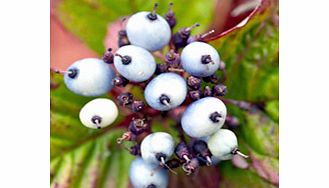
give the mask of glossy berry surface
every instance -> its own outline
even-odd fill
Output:
[[[163,169],[155,169],[159,166],[158,165],[150,163],[145,162],[142,158],[139,157],[132,161],[132,162],[130,166],[129,173],[129,177],[134,188],[149,188],[153,187],[160,188],[166,188],[168,184],[168,179],[169,179],[167,170]]]
[[[151,53],[144,49],[140,47],[132,45],[128,45],[120,48],[116,51],[116,55],[114,58],[114,63],[115,67],[120,74],[124,77],[130,81],[135,82],[142,82],[147,80],[154,74],[156,67],[156,63],[154,58]]]
[[[206,97],[196,101],[189,105],[183,114],[181,121],[182,127],[186,134],[192,137],[198,138],[211,135],[221,128],[225,122],[226,114],[227,113],[225,104],[219,99],[214,97]]]
[[[194,76],[201,77],[206,77],[212,75],[217,71],[219,67],[220,57],[218,53],[215,48],[214,48],[208,44],[203,42],[192,42],[184,48],[183,49],[181,56],[181,63],[183,68],[190,74]]]
[[[151,134],[144,138],[141,144],[141,154],[144,161],[151,163],[160,164],[161,162],[169,160],[173,153],[175,148],[175,143],[172,136],[170,134],[163,132],[156,132]],[[160,158],[162,157],[163,159]]]
[[[162,73],[149,82],[145,89],[144,94],[144,96],[148,104],[149,105],[156,110],[165,111],[172,109],[182,104],[186,97],[187,93],[187,85],[185,79],[179,75],[175,73]]]
[[[98,129],[108,126],[113,123],[116,119],[118,115],[118,109],[114,102],[112,100],[104,98],[98,98],[91,101],[84,105],[80,112],[79,116],[82,123],[84,125],[89,128]]]
[[[150,12],[146,12],[142,11],[144,12],[139,12],[130,17],[127,23],[126,28],[128,38],[131,44],[142,47],[150,51],[156,51],[161,49],[168,44],[171,36],[171,31],[170,27],[168,23],[164,18],[157,14],[156,15],[156,19],[153,20],[148,18]]]
[[[236,135],[231,131],[227,129],[221,129],[209,137],[208,142],[208,147],[211,152],[214,156],[220,160],[227,160],[232,159],[234,150],[238,148],[238,143]]]
[[[115,77],[115,73],[113,69],[107,64],[103,60],[94,58],[85,58],[87,59],[82,59],[75,62],[69,67],[68,67],[67,71],[64,76],[64,81],[68,89],[75,93],[79,95],[86,96],[99,96],[104,94],[110,91],[113,87],[112,83],[112,79]]]

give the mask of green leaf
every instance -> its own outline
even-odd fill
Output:
[[[104,40],[108,24],[117,20],[123,17],[139,11],[150,11],[153,9],[154,1],[132,0],[83,0],[85,1],[77,0],[66,0],[64,1],[59,1],[57,8],[57,13],[61,22],[66,28],[77,36],[88,45],[88,46],[99,54],[104,53]],[[208,1],[175,0],[174,0],[158,0],[159,5],[157,10],[158,14],[163,15],[165,14],[168,8],[169,2],[174,2],[174,9],[177,19],[177,25],[174,30],[177,30],[182,27],[190,26],[196,22],[198,22],[202,25],[198,28],[194,29],[194,33],[199,33],[205,30],[210,23],[214,5],[216,1],[212,0]]]
[[[226,63],[227,73],[227,78],[228,98],[251,101],[256,102],[272,100],[278,100],[279,71],[278,66],[278,50],[279,46],[278,41],[278,27],[273,23],[272,18],[274,14],[277,14],[275,7],[269,7],[266,11],[252,18],[250,22],[244,27],[212,43],[217,47],[222,59]]]
[[[248,187],[257,188],[274,188],[275,186],[265,181],[255,173],[251,171],[246,170],[237,168],[232,165],[229,161],[220,162],[219,168],[220,170],[220,188],[243,188],[241,187],[250,188]]]
[[[116,144],[116,139],[121,136],[124,130],[120,129],[115,129],[115,126],[123,120],[121,115],[116,122],[108,128],[101,130],[94,130],[84,127],[79,120],[79,112],[82,106],[94,98],[82,97],[74,94],[67,89],[63,82],[62,76],[58,75],[52,75],[52,81],[57,84],[57,87],[51,91],[51,133],[50,137],[51,151],[51,187],[110,187],[127,187],[129,181],[127,173],[130,162],[133,158],[128,152]]]

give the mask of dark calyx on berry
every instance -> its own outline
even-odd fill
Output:
[[[116,86],[122,87],[126,86],[129,82],[129,80],[128,80],[122,76],[118,76],[116,77],[112,80],[112,84]]]
[[[156,2],[154,5],[153,11],[152,9],[152,13],[151,11],[147,16],[147,18],[151,20],[152,21],[157,19],[157,17],[156,10],[158,5]]]
[[[166,54],[165,58],[165,62],[171,67],[175,67],[176,68],[180,66],[180,57],[178,53],[174,53],[176,52],[172,49]]]
[[[215,96],[225,96],[227,93],[227,87],[225,85],[219,84],[215,86],[214,85],[213,92]]]
[[[165,18],[168,23],[171,29],[172,28],[176,25],[176,18],[174,13],[172,9],[173,3],[171,3],[173,2],[169,3],[169,6],[168,11],[165,16]]]
[[[127,93],[123,93],[118,96],[117,99],[120,105],[124,106],[127,105],[131,104],[133,101],[133,95],[129,92],[125,92]]]
[[[213,63],[213,61],[210,55],[205,55],[201,56],[201,62],[202,64],[206,64]]]
[[[118,42],[118,46],[121,47],[127,45],[131,44],[130,43],[128,39],[126,30],[120,30],[119,33]]]
[[[151,184],[146,187],[147,188],[157,188],[156,185],[152,184]]]
[[[175,148],[175,153],[178,158],[186,161],[189,161],[190,153],[188,148],[186,144],[183,141],[179,143]]]
[[[191,90],[193,91],[189,91],[188,94],[191,100],[195,101],[201,98],[202,96],[202,92],[199,90]]]
[[[212,96],[212,89],[208,86],[207,85],[204,89],[203,96],[206,97]]]
[[[201,79],[198,78],[193,76],[191,76],[187,78],[187,85],[193,89],[198,90],[196,89],[200,89],[201,85]]]
[[[76,78],[78,74],[78,69],[74,68],[72,68],[68,70],[68,75],[67,73],[68,77],[70,77],[72,79]]]
[[[144,121],[146,120],[143,119],[139,119],[140,118],[136,119],[133,119],[129,124],[128,130],[134,134],[134,135],[138,135],[146,131],[148,127],[148,123]]]
[[[222,115],[221,114],[217,112],[214,112],[210,114],[209,119],[215,123],[218,123],[222,117]]]
[[[199,26],[199,23],[197,23],[191,26],[192,27],[184,28],[180,29],[178,32],[173,35],[173,42],[176,49],[178,49],[186,46],[187,45],[187,41],[190,35],[192,29]]]
[[[91,120],[93,124],[94,123],[97,127],[99,130],[101,128],[99,124],[101,123],[102,119],[100,116],[94,115]]]
[[[111,64],[113,63],[114,55],[112,52],[112,48],[110,48],[104,53],[103,57],[103,61],[106,63]]]
[[[122,55],[116,53],[115,55],[121,58],[122,64],[127,65],[131,63],[132,59],[130,56],[126,55],[122,56]]]
[[[161,153],[156,153],[156,155],[155,156],[158,161],[163,162],[166,158],[167,156],[165,154]]]
[[[168,95],[162,94],[159,99],[160,103],[164,105],[169,106],[170,100],[171,99],[167,96]]]
[[[146,106],[145,105],[143,101],[133,101],[131,108],[133,112],[138,112],[142,110],[144,110],[142,109]]]
[[[209,165],[211,164],[211,160],[210,158],[212,155],[208,148],[207,143],[205,141],[201,140],[198,140],[194,142],[192,148],[194,154],[201,157],[207,161],[206,163]]]

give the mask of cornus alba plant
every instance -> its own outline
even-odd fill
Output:
[[[128,18],[125,28],[119,32],[118,50],[114,51],[110,48],[105,52],[102,59],[90,58],[82,59],[73,63],[66,71],[55,71],[64,75],[65,83],[68,89],[79,95],[90,97],[100,96],[114,89],[118,88],[114,101],[107,98],[98,98],[90,101],[81,109],[79,117],[83,125],[92,129],[101,129],[112,124],[118,117],[119,109],[131,112],[134,116],[127,125],[127,130],[121,137],[117,138],[117,143],[124,146],[136,158],[131,164],[129,174],[132,185],[137,188],[153,188],[168,187],[169,172],[176,173],[175,169],[180,168],[189,175],[197,172],[200,167],[214,165],[223,160],[230,160],[235,154],[247,158],[239,149],[236,135],[231,130],[222,128],[225,123],[236,123],[237,119],[227,116],[226,103],[231,103],[243,108],[250,108],[247,104],[224,99],[227,89],[223,82],[225,78],[216,77],[216,72],[221,71],[225,74],[225,64],[221,61],[219,53],[211,45],[206,43],[205,39],[215,31],[212,30],[204,34],[191,36],[194,27],[198,27],[200,23],[196,23],[189,27],[185,27],[173,32],[176,22],[176,18],[170,3],[168,12],[163,17],[156,13],[157,3],[151,12],[143,11],[135,14]],[[179,142],[175,141],[174,135],[164,132],[152,132],[152,119],[158,115],[176,120]],[[133,86],[142,88],[144,98],[137,99],[129,90]],[[184,109],[182,113],[175,113],[178,108]],[[127,146],[128,142],[132,142],[132,146]],[[168,53],[162,54],[165,50]]]

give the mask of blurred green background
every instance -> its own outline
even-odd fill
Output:
[[[246,151],[251,157],[246,161],[228,161],[220,162],[217,167],[202,168],[196,176],[192,177],[184,175],[182,171],[178,169],[178,175],[171,174],[170,187],[225,187],[232,188],[251,187],[255,188],[268,187],[277,187],[279,182],[279,82],[278,1],[265,0],[263,4],[263,8],[255,14],[245,26],[230,33],[221,38],[210,42],[218,51],[227,68],[227,79],[226,83],[228,90],[226,98],[247,101],[259,107],[251,112],[244,111],[232,105],[228,105],[228,113],[239,118],[241,124],[232,130],[238,135],[241,150]],[[100,131],[87,129],[79,121],[78,115],[81,107],[93,98],[80,97],[68,91],[63,83],[62,77],[58,75],[51,75],[51,132],[50,136],[51,150],[50,168],[51,182],[51,187],[63,188],[80,187],[112,187],[119,188],[132,187],[129,183],[128,172],[130,161],[134,158],[125,150],[116,144],[116,140],[125,130],[123,122],[125,118],[122,113],[114,125]],[[143,10],[151,10],[155,1],[126,0],[52,0],[51,5],[51,68],[64,68],[78,58],[96,56],[100,57],[108,46],[116,43],[115,39],[116,31],[120,26],[120,19],[135,12]],[[177,19],[176,31],[180,28],[199,22],[201,26],[193,30],[192,34],[197,34],[205,32],[211,29],[215,29],[217,34],[227,30],[248,16],[253,9],[256,1],[246,0],[241,1],[231,0],[174,0],[174,9]],[[169,131],[175,135],[173,121],[168,121],[169,127],[162,127],[163,120],[159,119],[153,125],[152,129]],[[164,15],[170,1],[159,0],[158,13]],[[230,12],[240,10],[240,16],[232,16]],[[244,162],[248,164],[242,168]],[[137,88],[134,93],[140,92]]]

